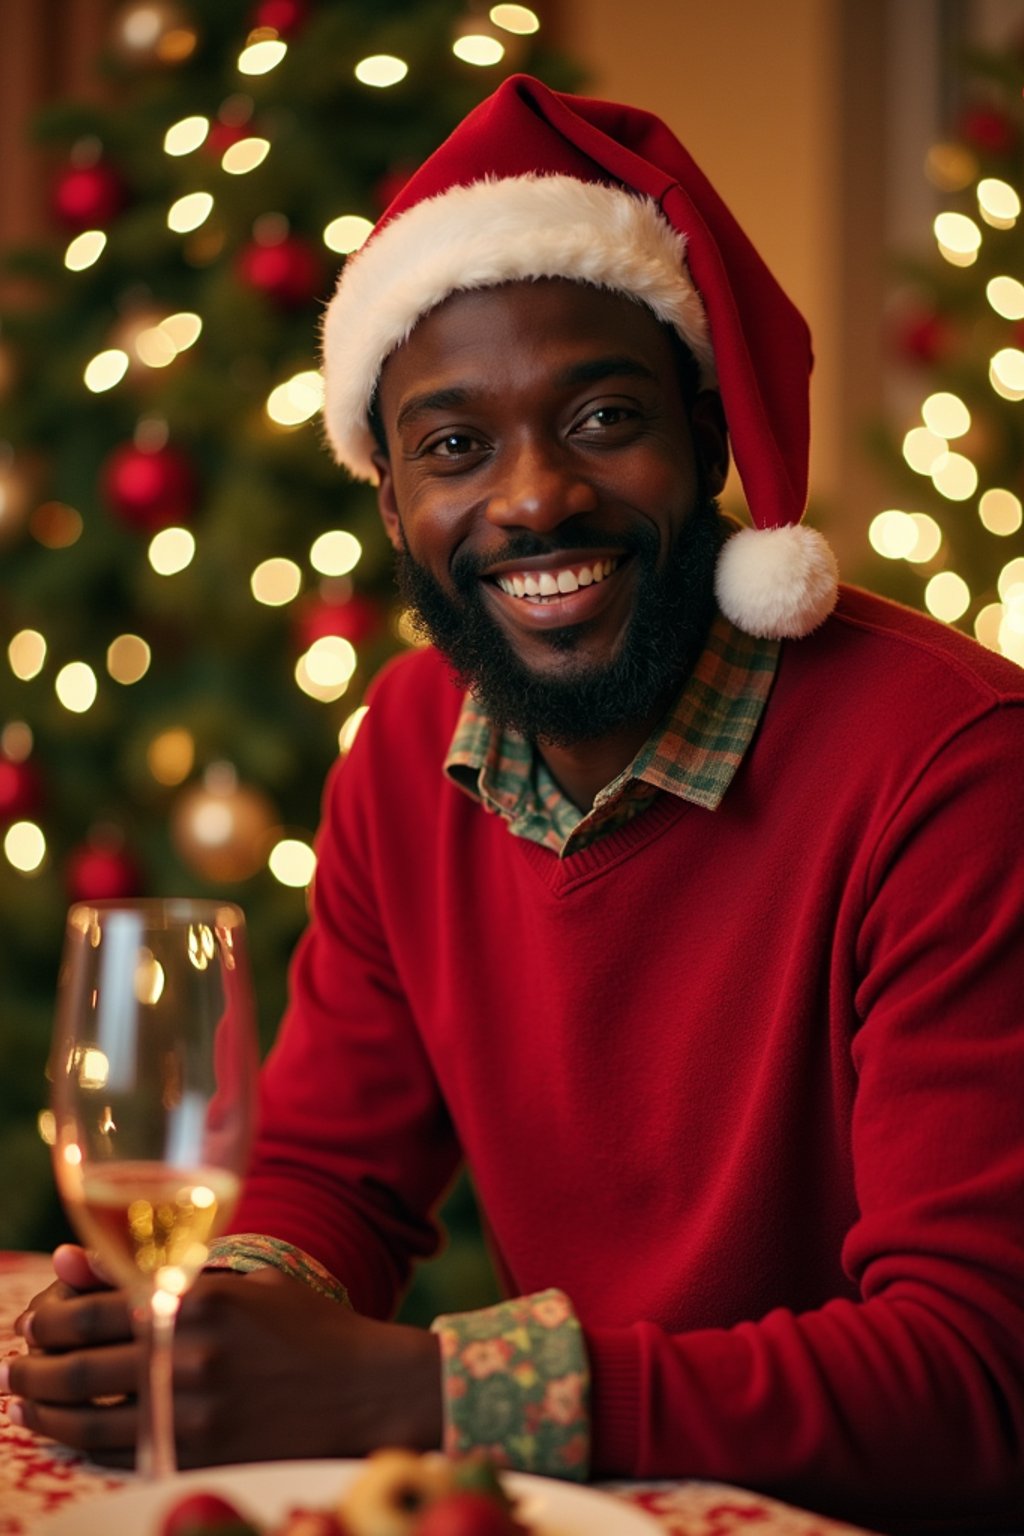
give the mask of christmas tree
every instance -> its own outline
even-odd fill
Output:
[[[47,1246],[64,1234],[49,1171],[44,1072],[65,911],[70,900],[143,894],[231,895],[247,912],[265,1043],[281,1015],[288,957],[304,921],[321,787],[331,761],[352,737],[367,679],[408,637],[393,596],[390,562],[370,487],[351,485],[330,462],[319,432],[318,320],[340,262],[359,245],[406,175],[507,72],[524,67],[561,89],[578,85],[578,74],[546,47],[538,16],[524,6],[497,4],[488,12],[462,0],[134,0],[116,11],[97,65],[105,73],[104,108],[59,103],[36,125],[53,158],[54,238],[38,249],[6,252],[0,275],[9,302],[0,314],[0,877],[0,1181],[0,1247]]]
[[[982,643],[1024,664],[1024,552],[1021,466],[1024,461],[1024,243],[1020,191],[1024,178],[1024,41],[1001,53],[972,51],[962,60],[957,116],[947,139],[931,147],[924,172],[941,195],[931,255],[902,262],[892,327],[897,402],[894,423],[878,433],[876,445],[890,470],[897,505],[879,513],[870,527],[871,546],[879,557],[866,582],[976,635]]]

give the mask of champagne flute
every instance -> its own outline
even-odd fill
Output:
[[[173,1414],[172,1351],[175,1322],[182,1297],[206,1262],[209,1242],[227,1223],[236,1202],[251,1142],[258,1059],[244,916],[235,905],[211,900],[157,900],[79,903],[68,914],[58,991],[53,1058],[54,1162],[57,1184],[70,1219],[86,1247],[97,1254],[107,1274],[128,1291],[134,1330],[145,1351],[140,1381],[136,1467],[146,1478],[169,1477],[176,1469]]]

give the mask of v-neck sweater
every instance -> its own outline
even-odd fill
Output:
[[[432,1214],[463,1155],[472,1168],[500,1272],[511,1295],[561,1287],[581,1320],[592,1373],[593,1472],[647,1477],[693,1475],[752,1485],[870,1521],[968,1524],[1022,1515],[1024,1423],[1024,857],[1024,673],[951,631],[866,594],[845,591],[837,612],[810,638],[783,646],[768,709],[722,803],[713,812],[662,793],[645,813],[567,858],[516,837],[441,773],[462,696],[429,650],[401,660],[382,678],[354,747],[327,785],[312,922],[294,961],[291,1007],[263,1078],[263,1131],[237,1226],[294,1242],[343,1278],[359,1311],[388,1316],[415,1260],[437,1246]]]

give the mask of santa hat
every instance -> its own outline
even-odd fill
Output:
[[[361,250],[347,261],[326,314],[323,335],[326,430],[337,459],[359,478],[375,480],[368,411],[385,358],[408,337],[419,319],[453,293],[519,280],[561,277],[627,294],[676,329],[698,360],[703,382],[720,390],[733,451],[754,526],[732,535],[723,546],[716,573],[716,595],[724,613],[749,634],[779,638],[804,636],[824,620],[835,604],[837,577],[834,556],[821,535],[801,524],[807,488],[811,351],[807,326],[688,152],[657,117],[632,107],[555,93],[528,76],[512,76],[470,114],[400,191]]]

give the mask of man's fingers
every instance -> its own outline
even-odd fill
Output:
[[[62,1244],[55,1249],[53,1256],[54,1270],[59,1279],[76,1291],[90,1291],[113,1283],[105,1271],[101,1262],[97,1256],[74,1244]]]
[[[137,1421],[137,1411],[134,1403],[105,1406],[64,1407],[22,1399],[17,1403],[17,1417],[26,1428],[79,1450],[96,1456],[107,1464],[129,1466],[133,1464]]]
[[[86,1405],[99,1398],[134,1395],[138,1389],[139,1349],[134,1344],[126,1343],[102,1349],[77,1351],[58,1355],[35,1354],[11,1360],[8,1367],[10,1392],[39,1405]]]
[[[95,1345],[117,1343],[131,1338],[132,1330],[127,1301],[122,1292],[96,1291],[82,1295],[75,1294],[65,1299],[46,1299],[31,1313],[30,1342],[37,1348],[47,1350],[70,1350]]]
[[[24,1311],[15,1319],[14,1331],[35,1346],[34,1329],[35,1312],[44,1304],[52,1300],[64,1300],[82,1293],[108,1287],[110,1283],[106,1277],[99,1261],[78,1245],[62,1243],[53,1253],[53,1265],[57,1279],[47,1288],[33,1297]]]

